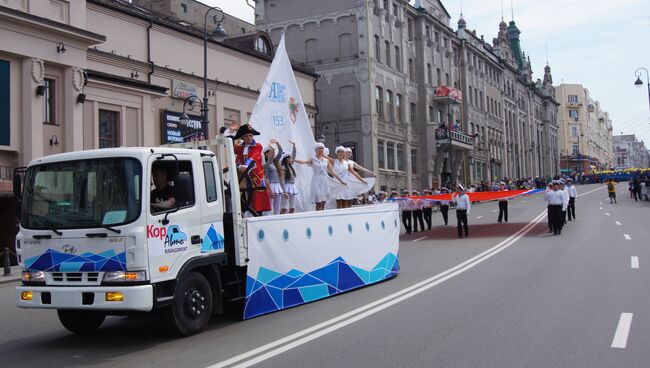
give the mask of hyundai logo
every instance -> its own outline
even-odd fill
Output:
[[[70,244],[67,244],[62,247],[63,252],[67,254],[74,254],[78,251],[77,250],[75,246]]]

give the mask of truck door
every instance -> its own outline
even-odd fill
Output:
[[[222,180],[216,159],[211,156],[204,156],[201,162],[204,188],[201,192],[206,197],[201,201],[202,213],[202,236],[201,253],[213,253],[224,252],[224,226],[223,222],[224,208],[224,198],[220,198],[222,192],[221,190]]]
[[[188,259],[200,254],[202,238],[201,189],[199,179],[203,177],[198,162],[191,154],[153,155],[149,158],[148,168],[148,175],[151,186],[148,197],[149,209],[147,217],[147,223],[146,234],[150,265],[151,278],[153,282],[174,278],[182,266]]]

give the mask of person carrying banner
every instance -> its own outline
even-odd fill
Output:
[[[280,144],[275,139],[271,139],[268,146],[264,148],[263,152],[264,158],[264,170],[265,180],[268,186],[268,191],[274,215],[280,214],[282,197],[288,197],[284,187],[284,170],[280,164],[280,159],[283,155],[283,151]],[[272,146],[274,143],[277,147],[277,155],[275,150]]]
[[[406,235],[410,235],[412,230],[412,200],[408,196],[408,192],[404,192],[403,199],[399,200],[399,209],[401,213],[402,217],[402,222],[404,226]],[[398,195],[394,192],[396,197]]]
[[[325,148],[324,144],[319,142],[314,145],[315,153],[313,157],[307,160],[294,160],[294,162],[311,166],[313,171],[310,199],[316,205],[316,211],[322,211],[325,207],[325,203],[331,199],[330,188],[328,182],[328,174],[332,175],[335,178],[343,185],[347,185],[333,170],[331,165],[324,153]]]
[[[249,208],[243,210],[255,216],[260,216],[263,212],[271,210],[271,205],[264,181],[264,170],[262,160],[262,145],[258,143],[254,140],[254,136],[261,134],[249,124],[241,125],[237,130],[237,132],[233,137],[234,142],[241,139],[240,143],[234,146],[234,150],[236,157],[237,170],[244,182],[242,188],[246,188],[246,192],[250,194],[246,202]]]
[[[423,200],[420,198],[418,198],[420,194],[416,191],[413,191],[411,195],[415,197],[411,199],[412,201],[412,208],[413,228],[414,232],[418,232],[418,221],[421,229],[420,231],[424,231],[423,210]]]
[[[445,227],[449,224],[448,223],[449,201],[439,201],[439,209],[442,215]],[[446,187],[442,187],[440,190],[440,194],[445,194],[449,193],[449,191]]]
[[[299,194],[295,184],[296,176],[296,172],[293,165],[296,155],[296,146],[293,141],[289,141],[293,147],[291,153],[284,153],[280,159],[280,163],[284,171],[284,187],[286,196],[283,196],[281,202],[281,214],[288,213],[295,213],[295,197]]]
[[[499,211],[498,219],[498,223],[502,223],[502,220],[505,220],[506,224],[508,221],[508,200],[507,198],[503,198],[498,201]],[[499,186],[499,190],[502,191],[507,191],[506,186],[504,182],[501,182]]]
[[[428,230],[431,230],[432,220],[432,211],[433,201],[427,199],[423,199],[423,210],[422,208],[424,220],[426,222]],[[424,195],[427,196],[431,196],[432,194],[433,193],[429,190],[424,190]]]
[[[553,189],[545,195],[548,202],[548,207],[549,215],[553,233],[557,235],[561,234],[562,229],[565,217],[564,219],[562,213],[565,208],[565,196],[564,192],[560,188],[560,184],[559,180],[553,180]]]
[[[458,237],[461,238],[463,237],[463,230],[466,237],[468,236],[468,223],[467,216],[471,209],[471,202],[467,194],[463,185],[459,184],[457,190],[457,196],[452,200],[457,204],[456,211],[457,223]]]

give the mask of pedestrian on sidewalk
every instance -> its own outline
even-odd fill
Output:
[[[447,226],[448,224],[448,214],[450,201],[440,201],[439,204],[439,209],[442,215],[444,221],[444,225]],[[446,187],[442,187],[440,191],[440,194],[447,194],[450,192],[449,191]]]
[[[471,202],[462,184],[459,184],[457,190],[457,195],[453,200],[456,204],[456,211],[457,223],[458,237],[461,238],[463,237],[463,230],[466,237],[468,236],[468,223],[467,216],[471,209]]]
[[[567,179],[566,188],[569,195],[569,201],[567,209],[567,221],[575,220],[576,219],[575,212],[575,203],[577,196],[577,190],[575,186],[573,184],[573,180],[570,178]]]
[[[501,223],[503,219],[507,224],[508,220],[508,200],[507,198],[503,198],[498,201],[499,211],[498,219],[498,223]],[[499,186],[499,190],[502,191],[508,191],[504,182],[501,182]]]
[[[608,194],[610,200],[610,204],[617,203],[616,198],[616,183],[613,178],[610,178],[607,183]]]

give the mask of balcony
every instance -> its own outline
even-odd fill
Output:
[[[458,89],[448,86],[440,86],[435,89],[433,100],[445,104],[460,104],[462,101],[462,92]]]
[[[435,133],[436,147],[440,147],[451,144],[452,147],[455,148],[467,150],[472,150],[474,147],[474,138],[471,136],[458,131],[450,131],[445,128],[438,128]]]

